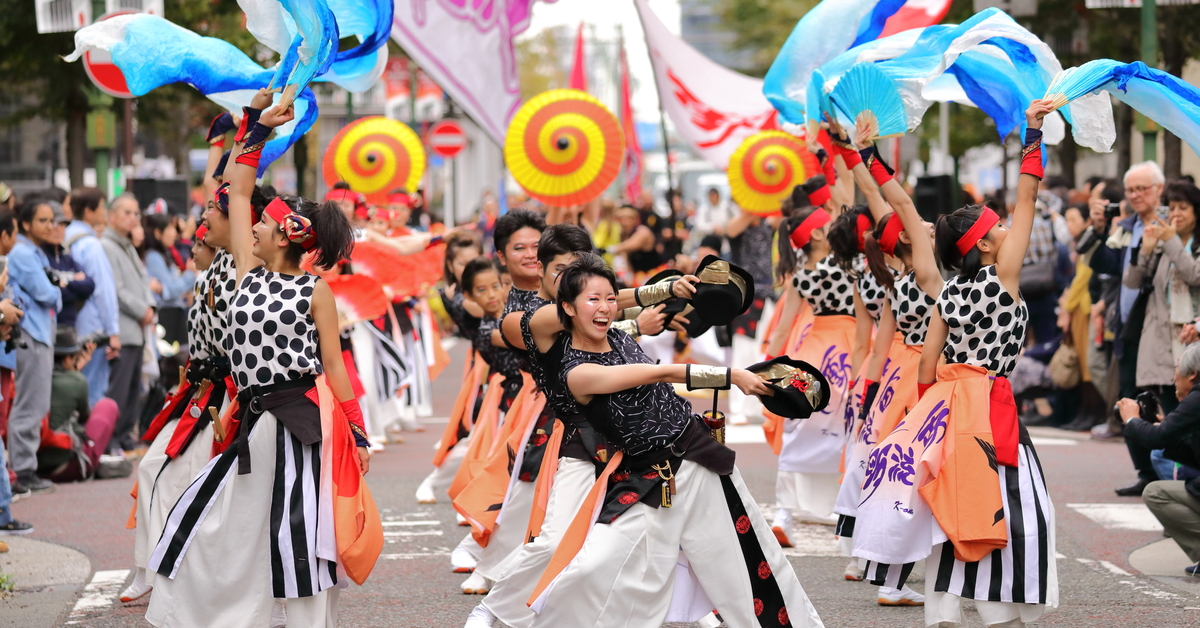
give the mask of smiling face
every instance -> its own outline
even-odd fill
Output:
[[[572,302],[564,303],[564,309],[572,319],[572,332],[594,344],[603,342],[617,312],[617,295],[611,284],[605,277],[594,276],[587,279],[581,292]]]
[[[537,259],[538,244],[541,237],[541,232],[531,227],[524,227],[513,233],[500,255],[500,260],[507,268],[512,277],[514,283],[521,289],[532,290],[538,285],[539,277],[539,265]]]
[[[280,228],[280,223],[264,212],[260,220],[253,228],[253,251],[254,255],[265,262],[271,262],[283,256],[288,244]]]
[[[473,281],[473,285],[467,296],[477,303],[489,316],[498,317],[503,311],[507,298],[507,289],[501,282],[499,273],[494,270],[488,270],[475,274]]]
[[[556,256],[550,263],[549,268],[541,268],[541,284],[543,291],[553,299],[557,296],[558,279],[563,270],[578,257],[573,253],[567,253]]]
[[[214,202],[210,200],[203,216],[204,222],[208,227],[209,231],[206,240],[213,248],[228,248],[230,235],[229,226],[229,220],[227,215],[220,211]]]

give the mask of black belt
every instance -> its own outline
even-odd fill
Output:
[[[264,385],[251,385],[239,391],[240,418],[237,438],[233,446],[238,457],[238,475],[251,473],[251,465],[248,446],[249,436],[252,427],[264,412],[285,408],[287,412],[276,412],[276,418],[304,445],[311,445],[321,440],[320,410],[306,395],[315,385],[316,376],[305,376],[300,378],[276,384]]]
[[[211,357],[207,358],[189,360],[187,371],[185,376],[188,382],[197,385],[206,380],[212,383],[223,382],[231,373],[230,364],[227,357]]]

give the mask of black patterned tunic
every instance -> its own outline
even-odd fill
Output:
[[[892,312],[897,325],[897,330],[903,334],[905,345],[920,346],[924,344],[929,325],[930,318],[937,301],[923,291],[917,281],[915,272],[910,272],[896,281],[893,291],[889,294]]]
[[[588,406],[584,407],[593,426],[628,455],[635,456],[667,447],[693,419],[692,405],[675,393],[672,384],[654,383],[639,386],[608,395],[596,395]],[[608,340],[612,350],[604,353],[587,352],[565,344],[561,378],[566,381],[571,371],[581,364],[598,364],[608,366],[630,364],[652,364],[636,341],[625,332],[609,329]],[[565,331],[562,337],[570,337]]]
[[[818,262],[813,270],[808,270],[802,267],[797,270],[792,284],[810,304],[815,315],[846,315],[853,316],[853,280],[848,273],[839,267],[823,260]]]
[[[955,277],[947,282],[937,301],[938,310],[949,328],[943,354],[948,364],[959,363],[982,367],[995,372],[998,376],[1007,377],[1015,366],[1024,343],[1028,312],[1025,302],[1014,299],[1000,282],[994,264],[980,269],[974,278]]]

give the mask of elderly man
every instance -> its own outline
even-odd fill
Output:
[[[1193,344],[1184,352],[1176,369],[1174,393],[1179,402],[1177,408],[1156,424],[1139,418],[1140,410],[1136,401],[1126,398],[1119,400],[1118,407],[1122,420],[1126,422],[1125,437],[1148,449],[1168,448],[1167,455],[1182,458],[1176,461],[1186,464],[1197,464],[1200,453],[1191,443],[1200,443],[1200,381],[1196,378],[1200,371],[1200,344]],[[1200,479],[1153,481],[1144,490],[1143,498],[1146,505],[1161,523],[1167,533],[1181,548],[1193,563],[1200,563]],[[1195,567],[1188,567],[1187,572],[1194,575]]]
[[[150,290],[146,269],[130,239],[130,234],[139,224],[139,208],[137,200],[132,195],[123,195],[114,200],[109,211],[109,222],[101,236],[101,242],[112,270],[119,312],[119,354],[112,369],[107,396],[117,402],[120,413],[110,447],[114,449],[133,450],[136,442],[132,434],[138,414],[138,405],[145,338],[144,328],[154,322],[154,297]]]
[[[1125,195],[1133,214],[1117,223],[1103,244],[1097,248],[1092,258],[1091,267],[1095,272],[1123,278],[1128,268],[1137,266],[1145,227],[1155,223],[1165,180],[1163,173],[1155,162],[1143,162],[1131,166],[1124,176]],[[1135,324],[1129,324],[1140,289],[1122,285],[1118,297],[1119,323],[1114,344],[1119,374],[1119,397],[1132,398],[1137,395],[1138,359],[1138,348],[1141,332],[1140,315],[1135,315]],[[1149,483],[1158,479],[1150,458],[1150,450],[1131,442],[1127,438],[1126,442],[1139,477],[1134,484],[1115,490],[1119,496],[1140,496]],[[1168,413],[1176,407],[1177,401],[1172,395],[1156,390],[1160,405]]]

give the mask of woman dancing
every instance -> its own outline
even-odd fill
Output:
[[[946,283],[936,302],[937,314],[931,318],[919,364],[919,402],[870,455],[855,530],[855,555],[895,566],[927,557],[925,625],[954,626],[963,623],[961,600],[972,599],[985,625],[1018,627],[1040,618],[1046,606],[1057,606],[1054,511],[1035,450],[1018,416],[1006,375],[1012,371],[1024,342],[1028,313],[1019,293],[1020,274],[1033,222],[1037,188],[1043,173],[1040,126],[1051,105],[1038,99],[1026,111],[1027,127],[1012,228],[1007,230],[989,208],[970,205],[938,219],[935,246],[944,266],[959,273]]]
[[[707,427],[692,413],[690,403],[675,394],[670,382],[686,383],[692,388],[727,388],[734,384],[748,394],[770,394],[758,376],[741,369],[651,364],[631,337],[610,327],[617,313],[616,279],[597,256],[585,255],[562,272],[558,293],[558,315],[569,335],[561,371],[569,390],[593,426],[619,450],[611,459],[591,495],[607,489],[603,504],[586,501],[572,525],[591,527],[584,542],[564,540],[535,594],[532,607],[539,613],[532,626],[594,625],[598,626],[661,625],[673,607],[692,605],[695,619],[716,608],[728,626],[736,628],[759,626],[759,618],[784,625],[820,626],[820,621],[734,466],[734,453],[713,439]],[[691,600],[680,599],[675,565],[689,562],[699,584]]]
[[[261,111],[271,103],[271,94],[261,89],[245,111],[229,193],[230,252],[234,260],[237,288],[227,314],[232,333],[226,336],[232,374],[238,385],[241,416],[234,443],[205,467],[176,503],[150,559],[150,568],[161,574],[146,617],[155,626],[217,625],[248,628],[280,624],[272,614],[275,598],[287,598],[286,626],[329,627],[337,624],[337,590],[345,577],[362,582],[383,545],[381,527],[372,505],[357,512],[366,528],[360,537],[336,526],[349,488],[369,502],[357,475],[344,475],[356,445],[361,473],[367,470],[369,455],[361,414],[342,361],[335,304],[329,285],[300,268],[301,257],[311,253],[314,266],[329,268],[348,255],[353,245],[350,225],[335,203],[316,204],[297,197],[279,197],[267,204],[260,221],[251,227],[251,197],[258,158],[272,129],[294,118],[293,109]]]

